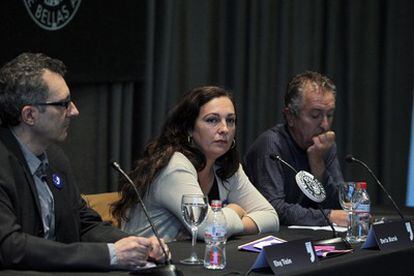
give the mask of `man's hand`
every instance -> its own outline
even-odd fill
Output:
[[[115,243],[115,250],[118,262],[118,265],[122,268],[134,268],[138,266],[143,266],[147,263],[147,259],[151,250],[151,241],[147,238],[132,236],[121,239]]]
[[[309,155],[313,157],[323,158],[324,156],[329,150],[333,145],[335,141],[335,133],[332,131],[328,131],[312,138],[314,144],[307,149],[308,156]]]
[[[348,218],[349,220],[348,214],[346,211],[342,210],[331,210],[331,212],[329,218],[330,222],[333,223],[334,223],[340,226],[347,226],[348,224]]]
[[[158,263],[163,263],[166,259],[162,249],[160,245],[159,244],[158,239],[154,236],[153,236],[149,238],[149,239],[151,246],[151,250],[149,253],[149,259]],[[171,254],[168,247],[165,243],[163,239],[161,239],[161,243],[164,248],[164,249],[167,254],[169,260],[171,258]]]
[[[322,177],[326,169],[324,159],[325,155],[335,143],[335,133],[332,131],[328,131],[312,138],[314,144],[307,149],[307,153],[312,174],[320,181],[322,181]]]

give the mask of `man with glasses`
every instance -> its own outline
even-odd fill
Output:
[[[315,203],[302,194],[295,180],[295,173],[285,166],[272,160],[269,156],[273,154],[278,155],[294,167],[297,171],[304,170],[313,174],[324,185],[327,195],[326,199],[322,204],[323,210],[330,221],[339,225],[347,225],[347,213],[340,208],[337,183],[343,179],[337,156],[335,140],[335,134],[331,129],[335,107],[336,88],[333,82],[327,77],[315,72],[308,71],[294,77],[289,83],[285,97],[285,106],[283,110],[285,120],[285,124],[279,124],[261,134],[248,150],[245,159],[246,164],[245,169],[250,179],[278,212],[281,224],[288,225],[327,225],[326,220]]]
[[[71,119],[79,115],[78,109],[71,100],[69,89],[63,77],[66,70],[64,64],[60,61],[41,54],[23,53],[5,65],[0,70],[0,254],[0,267],[16,269],[63,270],[92,270],[133,269],[146,264],[148,259],[155,261],[163,261],[162,250],[154,237],[148,239],[129,235],[103,222],[97,213],[87,207],[78,190],[67,158],[61,150],[52,143],[65,140]]]

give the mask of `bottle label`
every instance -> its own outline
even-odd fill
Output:
[[[205,235],[210,238],[221,238],[226,236],[226,228],[220,225],[214,225],[207,227]]]
[[[214,245],[210,251],[210,265],[220,265],[220,261],[221,257],[220,250],[216,247]]]
[[[357,204],[355,209],[354,212],[357,213],[369,213],[370,211],[370,205],[368,204],[363,204],[359,203],[361,204]]]

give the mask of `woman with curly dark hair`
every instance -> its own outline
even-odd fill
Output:
[[[194,89],[184,96],[181,102],[173,108],[166,121],[159,136],[147,146],[143,157],[139,160],[131,173],[131,177],[141,194],[152,218],[161,236],[167,241],[180,239],[188,236],[189,228],[184,221],[181,214],[181,199],[183,194],[198,193],[203,193],[210,199],[222,199],[224,206],[223,211],[227,221],[227,230],[228,236],[235,234],[246,234],[277,231],[279,227],[279,222],[277,214],[273,208],[251,183],[243,171],[235,142],[236,122],[236,115],[234,101],[230,93],[222,88],[213,86],[202,86]],[[152,232],[142,210],[137,203],[137,199],[132,187],[122,181],[120,187],[121,199],[113,205],[113,215],[120,220],[123,229],[128,232],[142,236],[151,236]],[[207,220],[199,226],[199,237],[202,237],[204,228]],[[208,216],[212,213],[209,207]]]

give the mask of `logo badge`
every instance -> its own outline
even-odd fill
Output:
[[[60,190],[63,186],[63,182],[62,178],[58,175],[57,174],[53,174],[52,176],[52,180],[53,184],[56,188]]]
[[[34,22],[43,29],[51,31],[59,30],[69,23],[76,13],[81,3],[81,0],[24,0],[25,5],[28,12]]]
[[[295,178],[298,185],[301,190],[307,197],[315,202],[319,203],[325,200],[326,196],[326,193],[324,188],[322,184],[311,174],[305,171],[300,171],[296,174]]]

